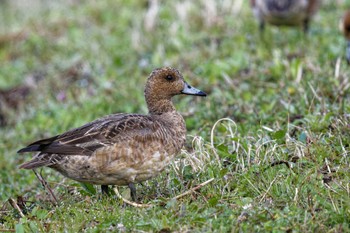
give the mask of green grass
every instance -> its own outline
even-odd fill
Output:
[[[310,33],[305,37],[300,29],[267,27],[263,36],[259,34],[257,24],[246,1],[162,1],[156,18],[152,19],[147,1],[63,1],[31,7],[13,7],[11,1],[1,3],[0,68],[0,88],[4,89],[23,84],[35,79],[30,94],[21,100],[16,109],[1,102],[1,114],[8,120],[0,132],[0,231],[9,230],[20,232],[138,231],[168,232],[172,231],[211,232],[350,232],[350,176],[349,145],[350,141],[349,106],[349,69],[344,60],[345,42],[338,30],[338,21],[346,8],[345,1],[325,1],[319,13],[312,22]],[[30,159],[30,155],[17,155],[16,151],[34,140],[58,134],[104,115],[116,112],[131,112],[148,113],[142,94],[146,78],[153,68],[168,65],[179,68],[190,84],[209,93],[206,99],[182,96],[174,98],[177,108],[185,117],[188,130],[187,147],[159,177],[136,186],[141,203],[152,203],[152,208],[137,208],[125,205],[117,197],[101,198],[98,187],[91,192],[78,183],[64,178],[58,173],[47,168],[39,170],[49,183],[60,202],[59,206],[53,206],[49,196],[31,171],[17,169],[18,165]],[[25,217],[21,217],[7,200],[23,198],[26,206]],[[212,178],[213,182],[179,200],[171,199]],[[127,189],[121,186],[120,191],[127,196]],[[208,11],[211,5],[217,11]]]

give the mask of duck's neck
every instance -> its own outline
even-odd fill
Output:
[[[170,98],[168,99],[160,99],[148,97],[146,97],[146,102],[149,110],[149,114],[159,115],[163,113],[171,112],[175,112],[176,110]]]

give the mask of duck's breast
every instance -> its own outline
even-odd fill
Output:
[[[177,113],[165,114],[161,116],[154,116],[152,119],[152,129],[144,126],[142,130],[132,131],[126,136],[116,141],[113,145],[104,147],[99,149],[91,156],[86,159],[84,167],[88,170],[87,174],[95,174],[91,177],[89,182],[97,184],[110,184],[125,185],[132,182],[140,182],[151,178],[159,174],[168,165],[175,155],[179,153],[185,142],[186,132],[185,123],[181,115]],[[85,167],[88,163],[88,168]]]

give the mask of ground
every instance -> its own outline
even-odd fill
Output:
[[[121,231],[186,232],[350,232],[350,195],[349,156],[350,130],[349,85],[350,69],[344,59],[346,43],[338,28],[338,22],[348,5],[345,0],[331,1],[324,0],[321,9],[312,21],[307,35],[299,28],[278,28],[268,25],[263,33],[259,32],[257,23],[246,0],[159,1],[155,0],[80,1],[70,0],[50,2],[17,0],[0,2],[0,124],[0,231],[33,232]],[[182,96],[174,98],[178,111],[184,115],[188,130],[187,145],[175,160],[159,177],[137,185],[138,202],[152,204],[150,208],[138,208],[124,204],[116,196],[102,197],[97,186],[86,185],[67,179],[47,168],[37,170],[49,184],[60,203],[56,206],[32,171],[18,169],[19,164],[30,159],[30,154],[16,154],[16,151],[34,140],[55,135],[105,115],[116,112],[147,113],[143,95],[145,80],[153,68],[171,66],[178,68],[189,83],[209,94],[205,99]],[[173,198],[212,178],[212,182],[178,200]],[[121,187],[120,192],[127,198],[129,189]],[[14,206],[12,202],[18,203],[18,210]]]

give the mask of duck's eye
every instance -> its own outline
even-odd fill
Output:
[[[171,75],[167,75],[165,78],[167,79],[165,80],[171,81],[175,78]]]

